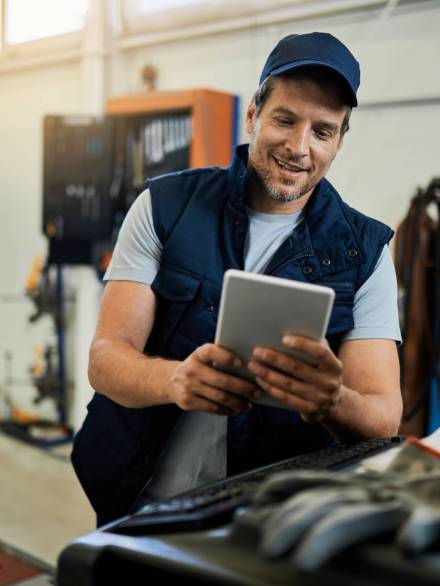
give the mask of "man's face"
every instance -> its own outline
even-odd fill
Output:
[[[330,90],[324,91],[311,81],[303,79],[288,79],[278,78],[272,92],[257,116],[254,101],[248,108],[246,120],[247,131],[250,135],[249,164],[251,176],[254,180],[251,186],[251,197],[265,198],[267,204],[267,197],[279,202],[291,202],[310,195],[318,182],[323,178],[342,143],[340,131],[346,112],[346,106],[341,104],[336,93]]]

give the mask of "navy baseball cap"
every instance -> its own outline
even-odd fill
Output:
[[[292,34],[281,39],[271,52],[264,66],[260,79],[260,86],[268,76],[276,76],[293,69],[311,65],[322,66],[333,70],[339,74],[345,82],[351,98],[350,106],[357,106],[356,93],[360,83],[360,69],[359,64],[352,54],[344,44],[329,33],[314,32],[306,34]]]

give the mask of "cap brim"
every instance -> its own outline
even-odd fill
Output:
[[[350,106],[356,107],[358,104],[356,95],[351,85],[350,80],[346,76],[339,68],[334,65],[322,60],[311,59],[309,60],[300,60],[289,63],[282,66],[271,71],[269,75],[275,76],[279,75],[287,71],[298,68],[310,65],[322,66],[332,70],[338,73],[346,83],[348,89],[352,100]]]

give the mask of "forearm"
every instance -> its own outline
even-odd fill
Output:
[[[103,394],[123,406],[135,408],[164,404],[172,402],[169,392],[170,387],[169,383],[171,376],[179,362],[157,358],[148,357],[134,348],[131,344],[123,340],[103,340],[94,341],[90,352],[89,371],[89,379],[92,386],[97,392]]]
[[[393,395],[373,394],[361,393],[343,385],[341,389],[340,398],[337,404],[331,409],[329,414],[321,423],[332,435],[339,439],[344,440],[379,437],[389,437],[397,434],[400,422],[402,410],[402,403],[400,394],[397,389]]]

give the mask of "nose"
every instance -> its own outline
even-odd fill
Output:
[[[295,124],[289,133],[286,146],[290,151],[294,157],[302,158],[309,155],[310,147],[310,128],[305,124]]]

